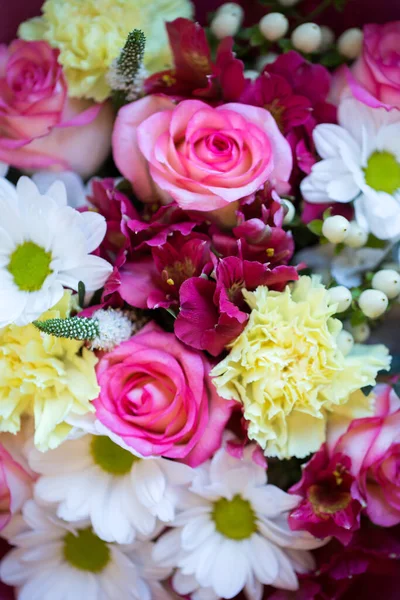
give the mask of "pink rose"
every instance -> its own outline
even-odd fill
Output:
[[[58,51],[53,49],[45,42],[30,42],[16,40],[8,46],[0,45],[0,161],[25,170],[49,169],[73,170],[86,177],[92,174],[100,165],[108,155],[113,121],[113,111],[110,105],[96,105],[85,100],[67,99],[67,86],[61,67],[57,62]]]
[[[165,332],[152,322],[140,332],[111,352],[103,355],[98,364],[97,373],[101,391],[98,399],[94,402],[98,419],[142,456],[160,455],[168,458],[183,459],[193,467],[208,459],[220,447],[224,428],[233,408],[233,404],[219,397],[209,377],[210,365],[203,354],[189,349],[176,339],[175,335]]]
[[[352,421],[346,430],[347,423],[339,418],[330,429],[328,436],[328,441],[331,453],[340,452],[348,456],[351,460],[351,474],[357,479],[361,498],[366,504],[366,512],[373,523],[388,527],[400,523],[400,400],[390,385],[382,384],[375,387],[376,402],[373,416]]]
[[[257,190],[268,180],[274,185],[286,185],[292,168],[292,160],[290,146],[279,130],[274,119],[268,111],[262,108],[235,103],[230,103],[214,108],[198,100],[185,100],[176,105],[166,96],[149,96],[125,106],[119,111],[113,134],[113,149],[115,161],[120,171],[132,184],[141,201],[154,201],[155,183],[163,195],[164,202],[174,199],[183,210],[208,211],[222,209]]]
[[[12,450],[15,444],[13,439],[9,451],[0,443],[0,530],[2,530],[8,523],[12,515],[20,511],[26,500],[28,500],[31,494],[31,488],[32,478],[17,460],[18,456]],[[11,437],[5,434],[4,439]]]
[[[350,91],[358,99],[368,105],[375,107],[384,105],[388,108],[395,107],[400,109],[400,20],[382,25],[372,24],[364,26],[364,41],[362,54],[352,67],[350,73],[346,67],[340,68],[334,78],[331,94],[332,99],[337,103],[342,93]]]

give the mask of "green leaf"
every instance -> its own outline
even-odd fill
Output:
[[[353,313],[350,319],[350,322],[353,327],[365,323],[366,319],[365,315],[363,314],[361,310],[357,309]]]
[[[367,241],[366,246],[372,248],[383,249],[386,245],[387,242],[385,240],[381,240],[377,238],[372,234],[370,234]]]
[[[345,63],[346,59],[341,55],[340,55],[336,49],[333,49],[328,51],[322,55],[319,62],[324,66],[328,68],[335,68]]]
[[[324,212],[322,216],[323,221],[324,221],[331,216],[332,212],[332,207],[328,207]]]
[[[262,46],[266,41],[265,37],[262,34],[260,30],[258,25],[257,25],[252,28],[253,29],[251,33],[249,41],[250,41],[250,45],[254,47]]]
[[[277,42],[279,46],[283,51],[285,53],[293,49],[293,45],[290,39],[286,38],[283,38]]]
[[[319,219],[316,219],[307,224],[307,228],[313,233],[318,236],[322,236],[322,231],[323,221]]]

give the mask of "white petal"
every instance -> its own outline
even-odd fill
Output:
[[[257,579],[264,584],[270,584],[274,581],[278,574],[279,565],[276,553],[276,547],[257,533],[251,537],[249,545],[249,561]]]
[[[333,124],[320,124],[313,130],[313,137],[318,154],[324,159],[331,158],[340,158],[344,147],[348,148],[352,154],[356,156],[360,154],[360,146],[344,128]]]
[[[97,249],[103,240],[106,233],[107,225],[104,217],[98,213],[91,211],[87,211],[80,213],[81,221],[81,227],[87,241],[87,252],[90,253]]]
[[[101,288],[104,284],[112,271],[112,265],[100,257],[93,255],[86,255],[82,260],[79,266],[76,266],[68,270],[63,270],[58,276],[59,281],[66,287],[70,287],[76,291],[79,281],[84,281],[87,291],[95,291]]]
[[[241,548],[241,545],[231,540],[223,540],[215,557],[212,573],[212,586],[216,593],[222,597],[227,599],[234,598],[243,588],[245,584],[249,568],[247,557]]]

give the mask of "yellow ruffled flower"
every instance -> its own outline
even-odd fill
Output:
[[[190,0],[46,0],[42,8],[42,16],[27,21],[21,25],[18,32],[20,37],[26,40],[46,40],[51,46],[60,50],[59,60],[63,67],[69,86],[69,95],[73,97],[88,98],[101,102],[109,96],[110,89],[106,79],[106,75],[112,62],[119,54],[130,31],[134,29],[141,29],[146,34],[146,49],[144,66],[151,73],[164,69],[171,64],[171,56],[164,22],[180,17],[192,18],[193,8]]]
[[[99,392],[95,371],[96,356],[80,342],[41,334],[33,324],[21,327],[11,325],[0,330],[0,431],[14,433],[20,431],[22,415],[34,416],[35,428],[34,442],[38,449],[43,451],[57,447],[72,429],[65,421],[70,414],[81,415],[95,411],[90,401],[96,398]],[[42,315],[41,319],[68,317],[71,309],[71,294],[66,292],[60,302],[52,309]]]
[[[337,337],[342,328],[341,322],[333,317],[337,306],[330,304],[328,292],[317,277],[303,276],[291,286],[287,286],[284,292],[275,292],[262,285],[253,292],[244,292],[245,298],[252,310],[246,328],[231,346],[230,354],[216,366],[211,373],[215,385],[220,395],[227,399],[234,399],[242,403],[245,417],[248,422],[248,435],[263,447],[267,456],[286,458],[293,456],[301,458],[317,450],[325,440],[327,415],[337,407],[340,411],[350,399],[350,395],[365,386],[374,385],[378,370],[390,368],[390,359],[387,348],[382,345],[368,346],[356,344],[350,353],[344,356],[337,346]],[[354,402],[355,411],[360,403]]]

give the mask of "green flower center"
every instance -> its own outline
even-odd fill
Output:
[[[97,536],[93,532],[90,528],[78,530],[77,535],[70,532],[65,535],[64,540],[64,546],[63,551],[65,560],[77,569],[94,573],[101,573],[110,561],[110,550],[107,544]]]
[[[240,495],[236,495],[231,501],[223,498],[214,503],[214,508],[212,513],[212,517],[215,523],[216,529],[225,537],[235,540],[242,540],[248,538],[257,531],[256,520],[254,512],[249,502],[241,497]]]
[[[30,292],[37,291],[41,289],[45,280],[51,273],[50,265],[52,260],[51,253],[46,251],[42,248],[33,242],[25,242],[17,247],[12,254],[8,266],[8,271],[12,274],[15,283],[20,290]]]
[[[364,171],[366,183],[375,190],[392,194],[400,188],[400,165],[393,154],[385,151],[381,152],[376,151],[368,158],[367,166]]]
[[[91,452],[95,463],[108,473],[115,475],[124,475],[130,471],[134,462],[140,460],[140,459],[115,443],[106,436],[93,436],[91,444]]]

